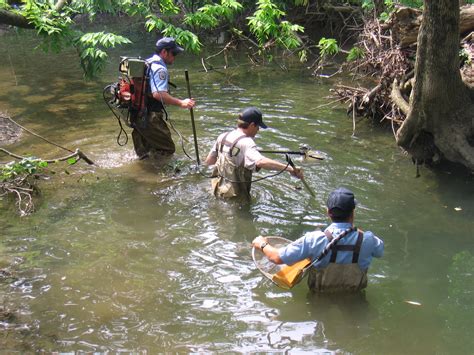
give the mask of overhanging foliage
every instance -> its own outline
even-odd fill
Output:
[[[80,31],[76,25],[76,19],[85,17],[92,21],[100,14],[125,15],[144,18],[146,31],[159,31],[162,36],[174,36],[180,45],[193,52],[200,52],[202,45],[196,32],[202,29],[215,29],[219,26],[226,26],[229,31],[234,30],[252,34],[262,53],[273,47],[295,50],[303,44],[297,34],[303,31],[303,27],[288,21],[284,9],[289,6],[306,5],[307,1],[295,1],[259,0],[256,5],[252,2],[239,2],[235,0],[221,0],[217,3],[209,1],[193,1],[187,0],[178,2],[173,0],[150,1],[136,0],[70,0],[46,1],[28,0],[19,3],[8,0],[0,0],[0,23],[22,28],[35,29],[42,42],[40,46],[43,50],[58,52],[68,47],[73,47],[77,50],[81,65],[87,78],[95,77],[102,70],[107,58],[107,49],[130,43],[129,39],[118,34],[102,31],[87,33]],[[247,21],[241,22],[242,13],[247,17]],[[304,58],[304,53],[300,53],[300,57]],[[240,22],[235,21],[239,18]]]

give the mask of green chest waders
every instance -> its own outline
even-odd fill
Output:
[[[363,232],[358,229],[358,237],[355,245],[335,245],[332,249],[332,253],[329,265],[322,269],[317,269],[313,267],[309,270],[308,281],[309,289],[315,292],[329,293],[336,292],[355,292],[364,289],[367,285],[367,270],[361,270],[358,264],[360,250],[363,239]],[[349,251],[353,253],[352,263],[348,264],[340,264],[336,263],[336,259],[338,251]],[[328,231],[326,235],[330,241],[332,236]]]

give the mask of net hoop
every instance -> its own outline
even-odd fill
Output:
[[[285,264],[278,265],[273,263],[269,260],[265,256],[262,251],[257,248],[253,247],[252,250],[252,258],[254,263],[256,267],[261,273],[264,276],[274,284],[281,288],[288,289],[277,283],[273,281],[273,276],[282,268],[286,266]],[[293,242],[293,241],[283,237],[273,236],[269,237],[265,237],[270,245],[276,248],[280,248],[285,246]]]

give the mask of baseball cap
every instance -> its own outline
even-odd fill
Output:
[[[348,215],[355,207],[357,205],[357,201],[355,200],[353,192],[346,188],[340,187],[331,192],[328,197],[327,202],[327,207],[331,214],[331,215],[336,217]]]
[[[177,44],[174,38],[170,37],[163,37],[156,42],[156,50],[159,52],[163,49],[171,50],[175,55],[180,53],[184,51],[184,49],[178,45]]]
[[[244,109],[240,115],[239,114],[239,119],[245,122],[251,123],[255,123],[256,124],[262,128],[267,128],[267,125],[263,123],[262,114],[260,110],[254,107],[249,107],[245,109]]]

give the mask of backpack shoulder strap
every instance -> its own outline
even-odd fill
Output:
[[[332,249],[337,243],[338,241],[349,233],[357,229],[354,227],[352,227],[345,230],[331,240],[326,246],[319,256],[314,259],[313,260],[310,265],[307,266],[306,269],[311,267],[318,262],[324,258]],[[325,234],[327,237],[326,233]]]
[[[227,136],[233,131],[226,133],[219,144],[219,148],[218,152],[221,153],[223,152],[224,145],[225,146],[229,147],[229,153],[230,157],[237,156],[240,151],[239,147],[238,149],[237,147],[237,151],[234,155],[234,149],[237,143],[242,139],[248,137],[244,134],[238,137],[233,141],[227,141]]]

